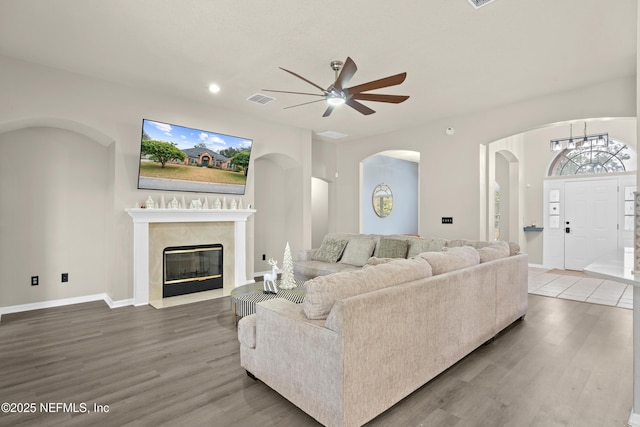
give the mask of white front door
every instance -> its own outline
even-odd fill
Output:
[[[565,242],[565,269],[574,270],[581,270],[603,255],[614,251],[618,244],[618,190],[617,179],[603,179],[599,180],[585,180],[565,182],[566,211],[564,216]]]

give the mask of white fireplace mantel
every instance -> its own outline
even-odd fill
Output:
[[[234,286],[241,286],[247,284],[246,273],[246,222],[249,216],[257,211],[253,209],[156,209],[130,208],[125,211],[133,218],[134,230],[134,271],[133,290],[134,306],[145,305],[149,303],[149,223],[156,223],[218,222],[234,222]]]

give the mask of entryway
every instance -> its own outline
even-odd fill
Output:
[[[633,200],[626,200],[635,190],[635,172],[615,176],[556,179],[551,179],[544,182],[544,238],[543,265],[548,268],[580,271],[599,258],[613,252],[617,249],[633,245],[633,222],[627,221],[628,203],[633,204]]]

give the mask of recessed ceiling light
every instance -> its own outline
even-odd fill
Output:
[[[214,93],[219,93],[221,89],[220,86],[214,83],[213,83],[209,85],[209,90],[210,92],[216,94]]]

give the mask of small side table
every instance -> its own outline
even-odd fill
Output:
[[[303,287],[304,281],[295,279],[296,288],[290,289],[279,289],[281,281],[276,279],[276,284],[278,287],[278,294],[263,293],[263,282],[258,282],[234,288],[231,292],[231,306],[234,316],[234,322],[237,327],[238,317],[243,317],[255,313],[255,307],[256,303],[276,298],[283,298],[296,303],[302,303],[306,294],[306,288]]]

